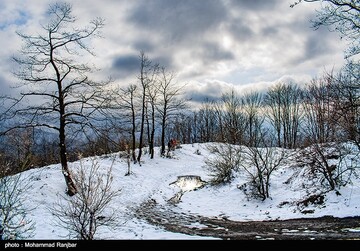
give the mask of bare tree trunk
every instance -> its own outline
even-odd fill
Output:
[[[132,141],[131,145],[132,151],[132,159],[136,165],[137,160],[136,157],[136,152],[135,154],[136,150],[136,120],[134,110],[132,112],[132,126],[131,135]],[[132,109],[134,109],[133,107]]]
[[[64,102],[62,98],[59,99],[60,103],[59,105],[60,107],[60,119],[59,136],[60,158],[62,168],[62,172],[64,176],[67,187],[67,193],[70,197],[71,196],[75,195],[77,193],[77,189],[71,173],[68,167],[68,162],[67,158],[66,145],[65,138],[66,140],[65,127],[66,124],[65,119],[65,113]],[[59,83],[59,91],[61,88],[61,83]]]
[[[140,54],[140,75],[138,78],[140,81],[141,86],[142,90],[142,102],[141,123],[140,127],[139,146],[139,151],[137,159],[140,164],[140,162],[142,154],[143,143],[144,133],[145,119],[147,102],[146,97],[147,99],[147,93],[148,89],[150,86],[154,81],[158,70],[158,66],[157,64],[153,65],[152,63],[145,54],[146,53],[142,52]]]
[[[131,152],[129,145],[127,141],[125,149],[127,162],[128,170],[126,174],[125,175],[125,176],[129,176],[131,173],[131,164],[130,155],[131,157],[130,150]]]
[[[155,130],[155,107],[156,106],[152,105],[152,120],[151,118],[152,125],[150,137],[150,144],[149,144],[151,159],[155,158],[154,157],[154,146]]]
[[[144,92],[143,94],[142,105],[141,122],[140,128],[139,145],[139,150],[137,158],[137,160],[140,164],[141,157],[142,155],[143,141],[144,130],[145,118],[145,94]],[[143,91],[145,92],[145,90]]]
[[[164,106],[163,116],[162,117],[161,134],[161,156],[165,156],[165,152],[166,148],[165,139],[166,116],[167,116],[166,111],[166,106]]]

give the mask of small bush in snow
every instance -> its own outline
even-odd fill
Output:
[[[79,170],[74,173],[78,192],[74,197],[61,197],[65,203],[58,202],[54,207],[50,209],[53,214],[57,219],[58,225],[69,230],[69,236],[72,237],[83,240],[93,240],[97,230],[101,227],[115,227],[115,213],[108,210],[109,203],[116,197],[119,195],[119,191],[112,191],[111,187],[112,181],[112,164],[109,170],[105,170],[105,172],[101,172],[100,166],[96,160],[92,159],[91,166],[85,166],[81,161]]]
[[[240,163],[242,170],[244,170],[248,176],[248,183],[239,187],[241,189],[249,196],[250,196],[264,200],[270,197],[270,179],[273,173],[282,163],[287,157],[286,150],[279,148],[267,147],[263,148],[247,147],[242,153],[243,160]]]
[[[214,155],[211,157],[206,159],[205,161],[208,170],[210,174],[209,175],[211,178],[209,183],[213,185],[218,185],[229,182],[234,178],[233,172],[238,170],[239,164],[241,160],[241,155],[236,146],[229,144],[222,144],[220,145],[209,146],[209,151]]]

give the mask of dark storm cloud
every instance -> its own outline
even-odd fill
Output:
[[[188,77],[194,77],[199,76],[210,70],[212,65],[224,61],[228,62],[235,59],[237,55],[229,49],[223,46],[223,37],[226,32],[237,32],[242,38],[251,37],[252,31],[247,27],[247,23],[240,20],[236,23],[232,22],[231,7],[226,4],[226,1],[214,0],[180,0],[157,0],[147,1],[141,0],[136,3],[128,15],[127,20],[139,30],[147,32],[144,37],[138,37],[136,43],[133,47],[138,50],[142,49],[153,54],[160,53],[160,58],[159,63],[164,66],[169,67],[176,71],[181,71],[182,68],[187,66],[181,57],[186,57],[191,60],[188,64],[195,64],[197,69],[191,68],[191,71],[182,75]]]
[[[305,45],[305,50],[303,60],[309,60],[318,57],[327,53],[331,53],[332,48],[331,44],[332,40],[331,39],[327,39],[328,37],[327,32],[323,32],[323,37],[322,35],[320,40],[318,34],[313,33],[312,35],[307,38]]]
[[[231,51],[226,50],[222,48],[216,43],[204,43],[204,44],[201,48],[201,50],[199,54],[198,52],[198,56],[202,58],[206,62],[211,62],[215,60],[231,60],[235,58],[235,57]]]
[[[331,55],[337,50],[336,45],[336,41],[335,43],[332,34],[325,29],[326,28],[321,28],[315,31],[311,32],[306,32],[305,24],[304,26],[300,26],[293,29],[294,33],[299,34],[298,39],[304,41],[299,44],[298,48],[294,48],[300,52],[297,57],[292,59],[288,61],[291,65],[295,66],[302,63],[314,60]],[[295,38],[293,41],[287,41],[289,47],[291,43],[296,42]]]
[[[154,64],[159,64],[160,67],[164,67],[169,70],[170,70],[174,67],[173,66],[172,58],[166,55],[161,55],[156,57],[151,59],[151,60],[153,63]]]
[[[201,46],[202,42],[206,41],[205,35],[209,32],[213,32],[213,38],[221,36],[221,33],[217,33],[219,27],[225,27],[226,30],[231,33],[241,41],[251,39],[255,34],[252,28],[254,24],[248,19],[248,15],[253,16],[272,14],[270,13],[279,3],[279,1],[273,0],[234,0],[230,1],[212,0],[180,0],[157,0],[147,1],[141,0],[128,15],[128,21],[135,24],[140,29],[150,30],[161,36],[163,45],[174,42],[178,42],[177,46],[184,42],[186,47],[191,43],[195,42],[195,45]],[[153,48],[151,44],[143,42],[136,44],[145,47]]]
[[[279,35],[279,29],[276,27],[264,27],[262,30],[262,34],[263,36],[268,38],[269,37],[275,36]]]
[[[123,55],[116,57],[113,61],[112,65],[112,69],[115,73],[115,75],[120,76],[125,76],[131,74],[132,74],[138,71],[140,66],[140,60],[138,55]]]
[[[119,56],[114,59],[113,58],[112,68],[113,76],[119,77],[123,77],[127,76],[132,75],[140,70],[140,51],[139,54],[130,55],[124,55]],[[145,52],[145,54],[148,58],[154,65],[157,64],[161,67],[165,67],[166,69],[171,70],[173,66],[173,64],[170,57],[160,55],[152,58],[148,56],[147,52]]]
[[[232,0],[231,2],[230,0],[231,6],[240,8],[246,10],[252,10],[256,11],[267,10],[265,11],[271,10],[275,8],[279,2],[280,1],[274,0]]]
[[[240,41],[246,41],[254,37],[255,33],[252,29],[252,24],[248,21],[245,20],[240,17],[232,19],[227,25],[228,32],[231,33],[233,37],[238,39]]]
[[[148,1],[143,0],[138,2],[138,4],[128,16],[128,20],[136,25],[141,29],[146,29],[162,33],[164,39],[168,39],[174,41],[182,41],[185,39],[201,39],[203,33],[219,25],[226,17],[228,13],[222,1],[214,0],[201,1],[185,0],[156,0]]]
[[[155,45],[149,41],[147,40],[137,40],[139,41],[135,41],[133,47],[138,51],[143,51],[148,53],[153,51],[155,49]]]

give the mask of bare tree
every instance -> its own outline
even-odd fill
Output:
[[[160,117],[161,131],[161,156],[165,155],[166,148],[165,139],[165,135],[169,119],[177,114],[183,109],[185,108],[185,99],[179,99],[180,92],[185,85],[178,85],[174,82],[175,78],[175,74],[167,71],[163,66],[160,70],[160,75],[158,85],[159,100],[157,108]]]
[[[311,180],[316,180],[321,187],[327,190],[324,192],[335,190],[346,185],[354,174],[355,169],[359,167],[359,153],[354,150],[353,146],[339,143],[331,143],[327,142],[322,144],[314,144],[300,151],[300,154],[297,158],[297,162],[306,167]]]
[[[257,92],[252,92],[242,97],[242,105],[246,122],[246,146],[259,146],[258,143],[261,137],[262,126],[265,118],[261,114],[262,110],[263,97],[261,93]]]
[[[147,98],[149,86],[154,83],[155,78],[158,71],[158,66],[157,64],[153,64],[151,60],[147,57],[143,51],[141,51],[139,56],[140,60],[140,74],[138,78],[140,82],[142,94],[141,92],[141,110],[142,110],[140,115],[141,117],[140,127],[139,142],[139,150],[137,158],[137,161],[140,163],[142,152],[144,137],[144,131],[146,115],[147,103]]]
[[[147,128],[148,134],[148,138],[149,150],[150,158],[153,159],[154,157],[155,134],[156,126],[156,108],[158,96],[158,86],[157,88],[156,83],[154,80],[154,84],[150,85],[148,85],[147,90],[147,103],[148,105],[146,111]],[[157,68],[156,71],[158,70]]]
[[[345,52],[345,56],[349,61],[347,66],[353,79],[351,82],[355,83],[358,82],[359,70],[359,60],[357,56],[360,52],[360,2],[357,0],[299,0],[290,5],[291,8],[302,2],[306,2],[310,3],[315,2],[321,2],[321,9],[317,11],[317,16],[316,20],[312,20],[313,27],[317,29],[322,26],[328,27],[330,31],[334,31],[338,33],[342,39],[346,39],[348,42],[348,47]],[[356,101],[356,94],[354,97],[354,91],[356,88],[358,93],[359,86],[353,84],[350,89],[343,86],[341,88],[343,94],[347,95],[347,98],[351,98],[350,103],[355,104],[351,101]],[[358,104],[349,109],[353,115],[348,112],[346,114],[351,116],[346,119],[349,119],[352,125],[358,124],[357,119],[353,114],[357,114]],[[356,133],[356,126],[347,127],[348,133],[352,134],[351,138],[356,139]],[[341,109],[342,113],[345,110]]]
[[[292,148],[297,146],[298,134],[299,132],[302,115],[300,107],[301,107],[301,102],[302,92],[300,88],[295,84],[289,83],[280,83],[269,89],[267,94],[265,98],[265,102],[270,111],[267,115],[270,121],[276,132],[277,144],[278,147],[283,147]]]
[[[125,143],[125,155],[128,169],[126,174],[124,175],[127,176],[128,176],[132,174],[131,167],[131,151],[128,143]]]
[[[89,65],[81,62],[82,52],[93,54],[88,45],[90,39],[99,35],[99,31],[104,25],[103,20],[97,19],[91,21],[90,26],[83,28],[74,27],[76,20],[72,13],[72,5],[65,3],[51,5],[48,11],[49,15],[49,24],[42,25],[43,34],[33,36],[19,33],[25,44],[21,51],[21,56],[13,58],[20,66],[19,71],[15,73],[24,83],[19,104],[15,112],[17,120],[23,122],[19,127],[40,127],[56,131],[59,136],[60,159],[63,173],[67,186],[67,193],[71,196],[77,192],[72,175],[68,167],[67,146],[67,128],[71,125],[76,125],[81,131],[84,127],[92,126],[91,119],[99,107],[99,103],[102,98],[100,94],[103,83],[99,84],[89,80],[87,74],[92,71]]]
[[[325,77],[318,79],[313,79],[305,92],[303,106],[305,113],[305,126],[307,137],[310,144],[319,143],[323,143],[337,140],[337,134],[340,130],[339,129],[338,124],[339,117],[336,111],[334,95],[333,96],[334,84],[333,78]]]
[[[57,220],[59,226],[69,230],[69,236],[72,237],[83,240],[93,240],[98,229],[104,227],[116,227],[115,223],[116,219],[114,210],[109,209],[110,204],[119,194],[120,190],[112,190],[112,183],[113,179],[112,174],[113,162],[108,170],[100,170],[103,168],[93,157],[90,161],[90,166],[84,164],[84,161],[80,161],[80,166],[75,176],[75,181],[78,188],[78,193],[72,197],[67,197],[61,196],[62,201],[59,200],[50,210]]]
[[[270,198],[270,179],[272,176],[273,172],[277,170],[282,163],[287,157],[286,150],[282,148],[266,147],[262,148],[252,147],[247,147],[241,152],[242,160],[239,162],[241,167],[245,171],[249,178],[249,182],[239,187],[248,193],[247,189],[244,188],[248,185],[250,186],[250,195],[253,196],[258,197],[263,200]]]
[[[129,100],[127,103],[129,109],[130,107],[131,117],[131,150],[132,160],[133,160],[135,164],[136,162],[137,161],[135,152],[136,150],[136,107],[134,99],[135,99],[136,93],[136,86],[134,85],[130,85],[126,91],[126,92],[129,96]]]
[[[241,100],[235,91],[236,90],[231,90],[231,91],[222,95],[221,103],[222,107],[222,111],[220,111],[221,114],[225,137],[226,142],[233,144],[242,144],[244,139],[245,123],[244,116],[241,110],[242,105]]]
[[[5,146],[6,144],[8,154],[13,157],[13,165],[14,171],[19,170],[23,171],[25,170],[34,163],[34,158],[32,158],[33,148],[35,144],[34,132],[31,128],[27,128],[23,129],[19,128],[12,131],[5,135]]]
[[[170,125],[169,126],[169,136],[174,139],[178,139],[182,144],[188,144],[192,143],[193,137],[192,133],[194,120],[193,119],[192,115],[187,114],[186,110],[184,113],[182,113],[178,114],[174,120],[172,120]],[[179,147],[178,143],[175,147]]]
[[[216,123],[218,126],[218,142],[228,142],[228,140],[226,137],[226,126],[227,126],[224,122],[224,112],[221,100],[220,102],[214,102],[213,105],[215,115]]]
[[[114,127],[116,123],[117,124],[122,123],[125,131],[127,131],[130,135],[129,145],[127,147],[131,153],[131,160],[135,164],[137,163],[136,152],[136,134],[138,127],[138,114],[140,113],[139,108],[140,104],[138,100],[139,90],[137,86],[133,84],[131,84],[125,88],[120,88],[119,90],[115,90],[111,99],[111,103],[108,108],[114,112],[111,113],[114,118]]]
[[[335,110],[340,121],[341,127],[344,129],[345,139],[355,142],[360,150],[360,64],[347,64],[340,73],[335,76],[328,75],[334,78],[337,85],[334,85],[334,91],[337,95],[336,96],[337,105]]]
[[[219,128],[219,122],[220,120],[217,115],[216,108],[214,101],[206,100],[202,103],[200,109],[196,112],[195,117],[196,115],[195,119],[196,125],[195,123],[196,138],[197,142],[211,142],[216,141],[220,138],[219,133],[220,135]]]
[[[349,42],[349,47],[346,53],[347,57],[351,57],[356,55],[360,53],[360,2],[357,0],[304,0],[304,2],[322,2],[321,10],[317,12],[317,20],[313,20],[313,25],[316,29],[322,26],[327,26],[331,31],[335,31],[340,33],[341,38],[346,38]],[[289,6],[293,7],[301,2],[303,0],[300,0]]]

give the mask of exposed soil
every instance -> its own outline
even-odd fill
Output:
[[[283,220],[257,221],[233,221],[225,218],[211,217],[206,217],[192,214],[175,212],[172,205],[161,206],[153,200],[150,200],[140,206],[136,212],[136,217],[147,220],[151,224],[163,227],[165,229],[172,232],[181,233],[196,236],[203,236],[212,237],[229,240],[262,240],[266,239],[277,240],[360,240],[360,231],[351,231],[350,229],[356,229],[360,230],[360,216],[354,217],[338,218],[330,216],[326,216],[318,218],[306,218]]]

